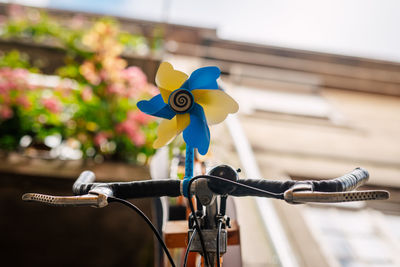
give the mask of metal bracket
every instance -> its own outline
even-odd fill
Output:
[[[289,189],[284,192],[284,197],[285,201],[291,204],[301,204],[301,202],[299,202],[295,201],[295,196],[297,192],[305,192],[312,193],[313,191],[313,186],[311,183],[307,182],[301,182],[296,184]]]
[[[212,205],[216,198],[216,196],[209,188],[207,179],[199,179],[193,182],[196,184],[194,185],[195,191],[194,193],[199,200],[200,202],[203,206],[207,206]]]
[[[216,239],[218,230],[216,229],[202,229],[202,232],[204,239],[206,250],[209,253],[216,253],[216,249],[217,241]],[[220,253],[222,254],[226,253],[227,245],[227,231],[224,229],[222,229],[221,232],[219,244],[220,244]],[[196,234],[193,240],[189,251],[194,252],[202,252],[202,249],[199,236],[200,235]],[[190,239],[193,233],[192,229],[188,231],[188,235],[189,239]]]

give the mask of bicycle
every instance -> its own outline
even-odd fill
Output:
[[[195,148],[202,154],[207,153],[210,140],[205,111],[195,100],[213,99],[211,95],[215,93],[226,103],[228,112],[222,115],[218,114],[208,113],[215,122],[220,122],[230,113],[238,109],[228,96],[219,89],[216,79],[219,75],[219,69],[213,67],[203,68],[193,72],[189,79],[182,73],[174,70],[170,64],[162,63],[156,77],[161,93],[148,101],[138,103],[138,107],[146,113],[168,119],[177,125],[178,129],[182,131],[186,143],[185,176],[183,180],[168,179],[117,183],[94,183],[96,177],[92,171],[83,171],[73,186],[73,193],[77,196],[53,196],[34,193],[27,193],[22,196],[23,200],[43,203],[56,206],[91,206],[101,208],[113,202],[121,203],[129,207],[139,214],[150,226],[164,251],[171,265],[175,266],[174,261],[160,234],[147,216],[126,199],[135,198],[158,197],[175,197],[182,196],[186,197],[191,213],[188,219],[188,244],[185,252],[184,265],[186,267],[189,252],[198,252],[201,256],[201,263],[205,266],[221,266],[222,256],[227,252],[227,230],[230,226],[230,219],[226,212],[226,205],[228,196],[242,197],[246,196],[265,197],[283,200],[291,204],[296,204],[310,202],[343,202],[365,200],[381,200],[389,198],[389,193],[383,190],[351,191],[368,181],[369,175],[365,169],[357,168],[352,172],[332,180],[286,181],[261,180],[257,179],[239,179],[237,171],[228,165],[220,165],[213,168],[205,175],[193,176],[193,164]],[[174,130],[169,132],[165,124],[161,124],[158,138],[156,142],[156,147],[162,146],[176,134]],[[207,92],[197,90],[190,87],[199,88],[209,88]],[[164,92],[167,85],[174,89],[169,92]],[[167,80],[172,76],[174,80]]]

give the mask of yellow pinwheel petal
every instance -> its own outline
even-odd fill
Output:
[[[200,89],[196,89],[191,91],[194,97],[195,102],[199,104],[203,107],[207,120],[208,124],[216,124],[222,122],[226,118],[229,113],[235,113],[238,111],[239,107],[236,101],[223,91],[221,90],[212,90]]]
[[[168,98],[170,93],[174,90],[179,89],[182,84],[187,80],[188,76],[184,73],[180,71],[174,70],[173,66],[170,63],[166,62],[162,62],[159,67],[156,76],[155,80],[157,85],[160,89],[161,94],[163,98],[164,102],[168,103]]]
[[[182,132],[190,123],[190,116],[187,112],[186,114],[178,114],[173,118],[170,120],[163,120],[158,127],[157,134],[157,138],[152,146],[157,149],[169,143],[174,137]]]
[[[164,102],[167,104],[168,104],[169,97],[172,91],[166,90],[160,87],[159,86],[159,90]]]

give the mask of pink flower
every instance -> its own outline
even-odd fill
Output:
[[[5,94],[3,95],[7,94],[10,88],[10,87],[6,85],[8,84],[2,83],[4,82],[0,80],[0,94]]]
[[[146,76],[140,68],[133,66],[125,69],[121,71],[121,76],[125,81],[126,87],[125,91],[125,95],[129,97],[134,97],[140,93],[141,91],[145,89],[148,83],[147,82],[147,78]]]
[[[24,17],[25,9],[21,6],[16,4],[12,4],[8,6],[8,12],[9,16],[13,18],[14,19],[22,19]]]
[[[100,70],[100,74],[99,74],[101,79],[105,81],[109,80],[109,75],[107,71],[108,70],[102,69]]]
[[[25,96],[20,96],[16,99],[16,103],[22,106],[26,109],[30,108],[31,107],[31,103],[27,97]]]
[[[138,132],[133,136],[131,136],[131,139],[135,145],[139,146],[143,146],[144,145],[146,140],[144,134],[140,132]]]
[[[5,25],[3,24],[7,23],[8,20],[7,16],[1,15],[0,16],[0,25]]]
[[[135,88],[140,89],[147,85],[147,78],[146,76],[140,68],[135,66],[132,66],[127,68],[122,71],[122,77],[127,80],[130,85]]]
[[[125,96],[125,88],[123,84],[118,83],[114,83],[107,87],[107,92],[111,94],[115,94]]]
[[[62,105],[59,101],[58,99],[54,98],[45,98],[41,100],[43,101],[42,102],[43,106],[51,112],[54,113],[58,113],[62,111]]]
[[[153,119],[151,117],[141,112],[135,111],[129,111],[126,120],[116,126],[116,131],[119,133],[126,134],[132,142],[134,144],[137,146],[142,146],[146,143],[146,138],[144,134],[140,129],[140,125],[144,125]]]
[[[28,71],[27,71],[23,69],[13,69],[5,67],[0,69],[0,94],[7,94],[12,90],[16,90],[23,91],[29,89],[30,89],[30,87],[27,82],[27,79]]]
[[[153,119],[152,118],[152,117],[142,112],[138,111],[129,111],[127,117],[127,121],[128,121],[132,123],[136,123],[141,125],[145,125],[146,124]]]
[[[21,81],[26,81],[27,77],[29,73],[26,69],[17,68],[13,70],[12,71],[14,80],[15,79]]]
[[[94,142],[96,146],[101,146],[103,144],[107,143],[109,135],[107,133],[103,132],[99,132],[94,138]]]
[[[4,107],[0,107],[0,116],[1,118],[6,120],[7,119],[11,118],[13,115],[13,111],[10,107],[6,106],[2,106]]]
[[[91,99],[92,101],[93,93],[92,89],[88,86],[87,86],[82,90],[81,95],[82,99],[86,102],[90,101]]]
[[[126,134],[132,142],[133,143],[137,146],[141,146],[144,145],[146,140],[144,134],[140,131],[139,127],[135,124],[133,124],[128,121],[124,121],[116,126],[116,131],[119,133]]]

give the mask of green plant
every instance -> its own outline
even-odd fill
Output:
[[[62,133],[64,127],[62,121],[61,111],[63,107],[64,96],[59,92],[34,86],[29,83],[29,78],[30,72],[25,69],[19,68],[2,67],[0,70],[0,148],[9,150],[16,149],[20,138],[25,134],[35,135],[38,139],[42,139],[46,136],[56,131]]]
[[[48,15],[45,11],[31,8],[27,8],[16,5],[9,5],[8,16],[6,21],[1,26],[1,37],[5,39],[24,39],[42,44],[47,44],[60,47],[66,51],[67,57],[67,61],[90,57],[93,53],[82,44],[82,39],[90,27],[99,20],[92,21],[79,14],[71,19],[58,20]],[[142,35],[138,34],[132,34],[125,31],[119,31],[115,37],[118,43],[122,45],[124,51],[142,53],[143,50],[148,51],[151,49],[157,50],[161,48],[159,44],[162,39],[162,34],[158,31],[154,31],[154,41],[158,44],[154,44]],[[102,18],[100,20],[118,26],[116,21],[110,18]]]
[[[6,53],[0,60],[0,88],[6,88],[0,92],[0,129],[7,128],[11,131],[0,131],[0,149],[15,149],[21,136],[28,134],[40,141],[54,133],[61,134],[63,140],[76,140],[85,157],[120,159],[137,162],[144,162],[155,152],[151,145],[155,138],[156,122],[137,110],[136,104],[139,99],[151,97],[155,93],[154,86],[148,83],[146,76],[138,67],[132,66],[128,67],[121,54],[125,49],[131,49],[143,41],[143,37],[133,36],[119,30],[118,24],[113,19],[101,19],[91,24],[89,28],[79,27],[69,28],[56,22],[44,13],[36,11],[31,15],[20,17],[16,11],[3,26],[3,38],[26,38],[59,46],[66,50],[66,64],[57,70],[56,74],[60,77],[58,84],[50,88],[38,86],[32,88],[29,81],[33,72],[38,70],[30,67],[27,58],[17,52]],[[17,85],[6,79],[9,74],[19,75]]]

